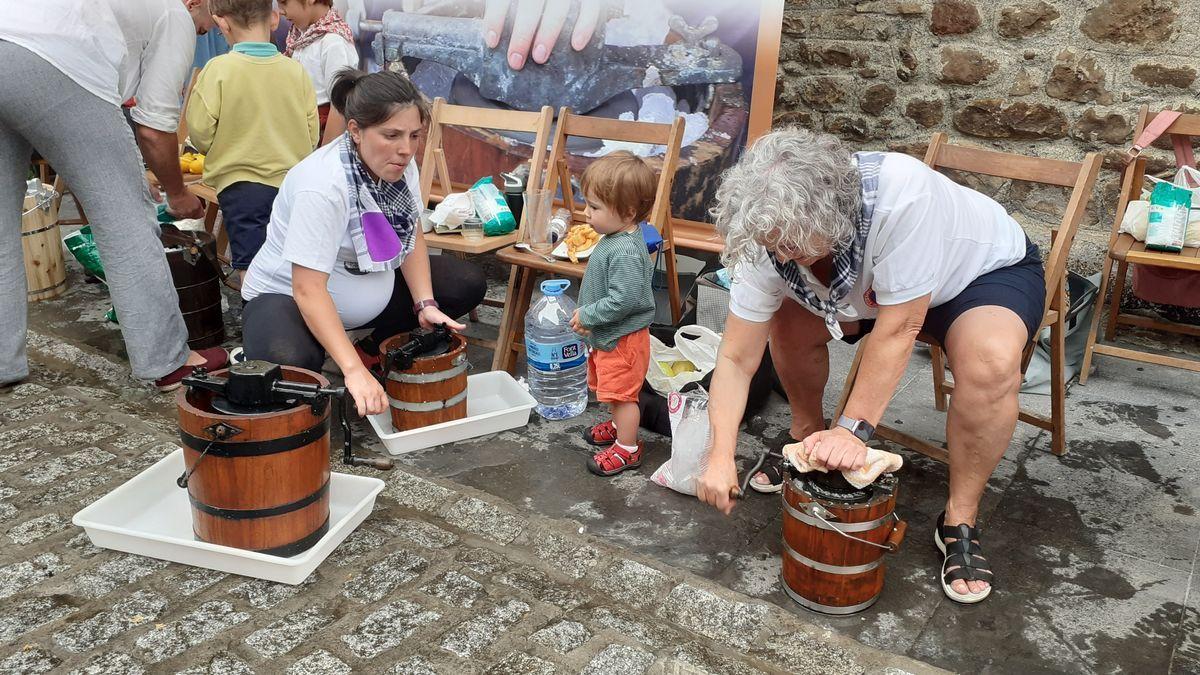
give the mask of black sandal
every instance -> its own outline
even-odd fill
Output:
[[[986,558],[982,556],[978,529],[964,524],[945,526],[945,512],[939,515],[934,534],[934,543],[944,556],[941,574],[941,584],[944,592],[951,600],[963,604],[975,604],[987,598],[991,594],[994,576]],[[960,594],[954,590],[951,584],[954,580],[975,581],[983,581],[989,584],[984,590],[977,593]],[[956,541],[945,543],[948,538]]]
[[[749,480],[749,487],[757,492],[764,494],[776,494],[782,491],[783,487],[784,477],[782,467],[782,456],[778,457],[771,455],[758,470],[768,478],[769,484],[763,485],[753,480],[754,476],[752,474]]]

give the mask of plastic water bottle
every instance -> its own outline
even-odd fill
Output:
[[[587,350],[579,335],[571,329],[570,322],[577,305],[563,293],[571,285],[569,280],[546,280],[541,283],[542,297],[527,313],[525,319],[525,338],[527,357],[527,377],[531,393],[539,405],[534,409],[544,418],[555,420],[571,418],[582,413],[588,403],[587,370]]]

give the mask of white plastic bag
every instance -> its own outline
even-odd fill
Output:
[[[453,193],[446,196],[435,208],[429,219],[439,233],[458,229],[464,220],[475,215],[475,210],[470,195],[466,193]]]
[[[1150,203],[1146,200],[1132,200],[1127,205],[1126,210],[1123,216],[1119,232],[1131,234],[1137,241],[1144,241],[1146,236]]]
[[[696,492],[696,485],[708,447],[709,431],[709,421],[707,408],[709,399],[706,391],[701,386],[685,393],[673,392],[668,395],[668,406],[672,435],[672,449],[670,459],[657,469],[652,476],[653,482],[681,493],[694,496]]]
[[[722,335],[700,325],[688,325],[678,329],[675,334],[675,347],[669,347],[651,335],[651,359],[645,379],[657,393],[665,397],[691,383],[700,381],[715,368]],[[687,361],[692,364],[692,370],[669,375],[660,364],[670,364]]]

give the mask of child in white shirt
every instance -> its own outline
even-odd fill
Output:
[[[330,90],[338,71],[344,68],[357,68],[360,60],[350,27],[333,7],[332,0],[277,0],[280,11],[292,24],[287,37],[284,54],[298,61],[311,77],[316,93],[322,145],[339,136],[345,131],[345,121],[337,111],[330,106]]]

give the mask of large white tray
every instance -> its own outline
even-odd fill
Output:
[[[330,487],[330,529],[313,547],[295,556],[285,558],[199,541],[194,538],[187,492],[175,482],[184,469],[183,450],[178,449],[100,499],[75,514],[72,522],[84,529],[95,546],[293,585],[301,583],[372,511],[376,497],[385,485],[382,480],[332,472]]]
[[[467,391],[467,416],[463,419],[401,432],[394,431],[389,410],[369,417],[370,422],[388,452],[396,455],[525,426],[536,403],[533,397],[505,371],[492,371],[468,376]]]

